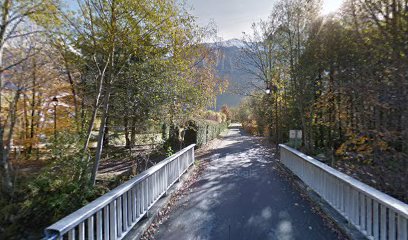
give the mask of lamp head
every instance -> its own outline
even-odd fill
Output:
[[[57,105],[59,100],[58,99],[56,96],[54,96],[51,102],[52,102],[52,103],[55,107]]]

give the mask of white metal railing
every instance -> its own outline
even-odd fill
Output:
[[[391,240],[408,240],[408,204],[400,201],[361,182],[326,165],[318,161],[313,158],[285,145],[280,144],[280,158],[281,162],[333,207],[361,232],[370,239]]]
[[[122,239],[147,212],[167,191],[194,162],[194,149],[195,143],[176,153],[145,171],[80,209],[48,227],[45,231],[46,239],[67,239],[72,240],[77,239],[82,240],[86,239],[91,240],[109,240]]]

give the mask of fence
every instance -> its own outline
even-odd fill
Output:
[[[355,179],[332,168],[294,149],[280,143],[280,158],[281,162],[333,207],[362,233],[370,239],[391,240],[408,240],[408,205]]]
[[[72,240],[77,239],[82,240],[86,239],[91,240],[107,240],[122,239],[148,211],[167,191],[194,162],[194,143],[140,174],[80,209],[45,229],[46,239],[67,239]]]

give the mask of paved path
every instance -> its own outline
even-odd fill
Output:
[[[196,240],[208,239],[221,240],[225,239],[232,240],[255,240],[276,239],[280,240],[301,239],[307,240],[320,239],[338,239],[337,235],[326,226],[320,216],[312,212],[310,204],[302,198],[286,179],[280,176],[274,166],[272,153],[261,145],[258,138],[245,135],[239,128],[231,128],[227,136],[215,150],[211,152],[209,166],[188,195],[179,201],[167,220],[159,227],[154,239],[177,240],[187,239]]]

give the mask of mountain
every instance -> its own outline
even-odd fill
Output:
[[[239,65],[240,59],[245,58],[245,57],[242,53],[242,49],[246,46],[244,42],[238,39],[233,39],[225,41],[209,44],[211,46],[218,49],[217,64],[217,72],[219,77],[229,80],[229,86],[225,93],[222,94],[217,97],[216,106],[216,110],[218,110],[224,105],[231,107],[238,106],[241,101],[245,95],[254,90],[254,86],[250,83],[254,81],[254,77],[246,73],[241,70]]]
[[[231,48],[229,47],[234,48],[232,47],[240,48],[244,48],[246,46],[244,42],[242,40],[236,39],[230,39],[230,40],[219,42],[217,43],[221,46],[225,48]]]

